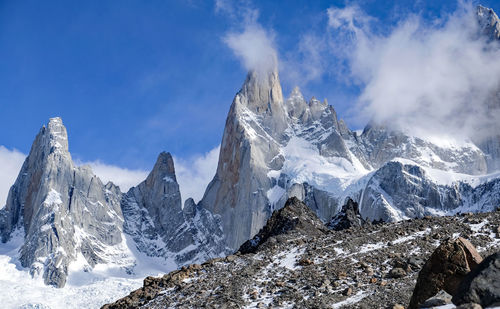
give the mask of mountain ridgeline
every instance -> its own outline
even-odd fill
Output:
[[[169,153],[161,153],[153,169],[145,181],[123,194],[113,183],[103,184],[88,166],[77,167],[73,162],[68,149],[67,131],[60,118],[51,118],[47,126],[42,127],[34,142],[15,183],[10,189],[6,206],[0,212],[0,226],[3,243],[19,234],[24,236],[24,244],[19,248],[21,266],[30,268],[32,276],[42,275],[45,283],[59,287],[65,286],[70,263],[79,259],[84,261],[86,271],[100,263],[113,264],[121,261],[127,253],[127,237],[131,237],[136,248],[141,252],[149,256],[172,259],[179,265],[196,261],[201,261],[224,254],[227,250],[222,243],[222,231],[217,217],[195,206],[182,206],[172,158]],[[135,261],[131,261],[132,267],[128,272],[132,272]]]
[[[225,255],[237,249],[262,229],[274,211],[281,209],[289,198],[296,197],[296,203],[303,201],[324,224],[341,211],[344,204],[356,205],[355,222],[392,221],[469,212],[484,212],[494,210],[500,203],[500,138],[496,131],[480,141],[467,141],[444,145],[393,130],[386,126],[374,124],[367,125],[362,133],[351,131],[328,102],[315,99],[306,100],[296,87],[286,100],[283,95],[278,73],[276,69],[264,74],[249,72],[242,87],[233,100],[226,121],[216,173],[199,204],[188,198],[182,206],[173,160],[169,153],[161,152],[152,171],[143,182],[124,193],[112,183],[103,184],[88,166],[76,166],[69,153],[66,129],[60,118],[52,118],[39,132],[16,180],[10,190],[5,208],[0,210],[0,234],[4,243],[21,236],[25,239],[19,250],[21,266],[30,268],[32,276],[43,276],[45,283],[61,287],[65,285],[71,262],[84,261],[86,271],[101,263],[114,264],[132,249],[151,257],[157,257],[173,262],[176,267]],[[481,32],[498,45],[500,29],[499,17],[490,9],[479,7],[477,13]],[[500,113],[500,100],[490,104],[492,113]],[[135,261],[130,263],[122,266],[133,273]],[[335,221],[350,216],[346,210]]]

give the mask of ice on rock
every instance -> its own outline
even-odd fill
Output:
[[[498,171],[500,167],[500,137],[494,136],[479,143],[469,140],[458,141],[443,137],[415,136],[408,132],[391,130],[387,126],[371,123],[362,131],[351,131],[343,120],[338,118],[333,107],[314,98],[307,102],[297,87],[293,89],[287,100],[283,99],[278,73],[274,70],[268,73],[267,78],[257,80],[251,71],[234,99],[227,117],[217,172],[200,203],[203,207],[220,216],[227,245],[234,249],[257,233],[275,209],[282,208],[288,197],[296,196],[306,202],[323,221],[327,222],[341,207],[347,199],[351,198],[359,203],[361,215],[364,219],[394,221],[428,215],[452,214],[463,211],[489,211],[500,203]],[[478,22],[483,32],[497,40],[500,27],[496,14],[490,9],[478,7]]]

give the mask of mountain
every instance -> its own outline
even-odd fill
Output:
[[[39,132],[15,183],[10,190],[6,207],[0,210],[0,234],[3,242],[12,246],[22,239],[12,259],[30,270],[32,277],[41,276],[46,284],[63,287],[73,271],[91,273],[97,266],[112,269],[124,276],[142,274],[142,270],[153,265],[165,272],[187,265],[226,255],[241,248],[244,253],[275,248],[274,240],[278,243],[295,232],[314,231],[305,238],[323,237],[323,223],[329,222],[332,229],[374,229],[368,222],[379,221],[391,222],[430,216],[442,216],[468,212],[488,212],[500,205],[500,137],[497,132],[476,139],[453,140],[424,138],[391,129],[390,124],[369,123],[362,132],[351,131],[343,119],[339,119],[333,106],[313,98],[306,100],[298,88],[294,88],[288,98],[284,98],[277,68],[265,73],[250,71],[231,105],[227,116],[216,174],[197,205],[192,198],[182,203],[172,155],[163,151],[145,180],[125,193],[112,183],[103,184],[88,166],[75,166],[69,151],[67,131],[60,118],[52,118]],[[479,30],[489,42],[491,48],[498,48],[499,19],[491,9],[479,7],[477,13]],[[500,91],[491,95],[491,114],[498,113],[500,106]],[[251,259],[247,263],[261,263]]]
[[[124,196],[121,204],[125,220],[124,231],[133,237],[138,249],[150,256],[168,257],[174,260],[179,266],[189,262],[199,262],[225,254],[227,250],[223,244],[223,235],[220,225],[220,219],[201,207],[197,207],[192,199],[188,199],[183,209],[178,184],[176,178],[173,159],[170,153],[163,152],[159,156],[153,169],[146,179],[139,185],[130,189]]]
[[[486,192],[482,199],[477,197],[481,185],[494,186],[498,174],[487,174],[495,170],[497,161],[489,161],[490,156],[469,140],[458,143],[438,143],[413,136],[378,125],[368,125],[361,134],[349,130],[343,120],[339,120],[333,107],[314,98],[307,102],[296,87],[287,100],[283,102],[277,71],[272,71],[265,80],[257,81],[254,73],[250,72],[242,88],[233,101],[227,118],[217,171],[200,204],[214,213],[221,215],[227,245],[235,249],[245,240],[254,236],[262,226],[273,210],[281,208],[289,197],[295,196],[304,201],[325,222],[340,211],[340,207],[349,197],[358,202],[361,215],[364,219],[390,221],[463,211],[490,211],[500,202],[496,191]],[[282,124],[284,112],[286,127]],[[262,96],[262,92],[268,92],[269,96]],[[258,106],[269,106],[265,110]],[[242,222],[239,218],[249,218]],[[496,145],[494,151],[500,151]],[[249,93],[249,88],[256,93]]]
[[[293,89],[288,99],[284,99],[277,68],[265,74],[249,73],[240,91],[236,94],[227,116],[216,175],[207,188],[200,205],[221,217],[227,246],[236,250],[243,242],[257,234],[273,211],[284,206],[286,199],[294,196],[306,203],[323,222],[328,222],[349,198],[358,203],[361,217],[369,221],[394,221],[431,215],[442,215],[468,211],[492,211],[500,202],[498,190],[500,163],[500,137],[495,133],[477,140],[467,138],[457,141],[453,140],[415,137],[408,133],[391,129],[390,124],[369,123],[361,133],[351,131],[343,120],[338,118],[334,107],[314,98],[306,101],[298,88]],[[478,7],[477,15],[480,32],[497,41],[500,24],[496,15],[490,8]],[[492,95],[492,113],[498,112],[500,96]]]
[[[51,118],[47,125],[41,128],[23,165],[15,184],[10,189],[6,206],[1,210],[2,224],[2,239],[5,243],[18,229],[24,236],[25,242],[20,249],[20,262],[23,267],[29,267],[32,275],[42,274],[45,283],[61,287],[65,285],[69,263],[83,256],[85,261],[91,266],[108,261],[102,249],[122,243],[121,224],[123,217],[120,205],[121,194],[118,188],[111,183],[104,185],[88,166],[79,167],[75,166],[68,150],[67,132],[60,118]]]
[[[479,25],[481,32],[487,36],[492,40],[500,40],[500,20],[495,12],[490,8],[485,7],[480,4],[477,8],[477,14]]]
[[[64,287],[71,268],[79,272],[91,272],[96,265],[111,268],[118,268],[125,276],[140,273],[152,263],[146,257],[155,258],[162,271],[169,271],[188,263],[199,262],[226,254],[228,249],[224,245],[220,219],[201,207],[196,206],[192,199],[187,200],[183,209],[172,157],[169,153],[161,153],[152,171],[144,181],[124,194],[111,182],[104,185],[89,166],[76,166],[69,153],[67,132],[60,118],[51,118],[48,124],[42,127],[34,142],[15,183],[10,189],[6,207],[0,210],[0,230],[3,242],[14,243],[21,237],[18,258],[22,267],[30,268],[30,274],[34,277],[42,276],[45,284]]]

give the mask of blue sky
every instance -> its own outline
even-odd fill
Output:
[[[241,2],[192,0],[188,1],[0,1],[0,124],[0,145],[27,154],[38,130],[50,117],[61,116],[68,129],[72,155],[82,161],[98,161],[131,169],[150,170],[159,152],[168,150],[178,158],[191,158],[210,151],[220,144],[227,111],[246,74],[246,69],[225,42],[228,33],[236,33],[244,28],[241,10],[248,9],[258,13],[257,23],[270,34],[279,57],[286,67],[281,75],[285,97],[295,84],[299,84],[305,97],[327,98],[342,117],[351,118],[353,105],[360,91],[359,86],[348,77],[339,76],[338,60],[327,52],[320,53],[319,72],[312,72],[306,65],[311,63],[299,47],[306,37],[320,38],[328,33],[328,9],[356,5],[378,24],[374,33],[387,33],[411,13],[431,23],[457,8],[456,1],[315,1],[245,1]],[[485,0],[482,4],[499,10],[499,1]],[[321,40],[312,41],[322,50]],[[350,123],[354,130],[362,125]],[[292,75],[296,64],[299,74]]]

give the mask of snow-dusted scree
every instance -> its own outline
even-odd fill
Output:
[[[337,231],[323,232],[321,221],[310,212],[303,211],[307,206],[292,202],[283,207],[282,212],[276,212],[253,241],[253,252],[237,254],[212,260],[200,265],[193,265],[158,278],[146,278],[144,287],[108,306],[104,309],[131,308],[159,308],[170,307],[197,308],[201,307],[260,308],[269,306],[281,308],[391,308],[395,304],[408,305],[418,273],[429,256],[440,243],[452,235],[467,237],[484,257],[500,249],[500,237],[495,232],[500,223],[500,211],[451,217],[430,217],[399,222],[364,226]],[[475,231],[478,222],[487,222]],[[243,245],[241,249],[247,252],[248,245]]]

